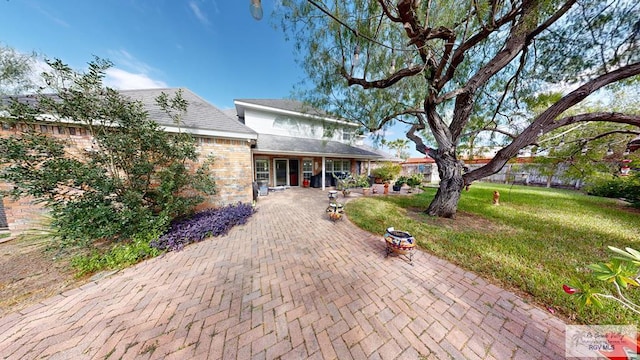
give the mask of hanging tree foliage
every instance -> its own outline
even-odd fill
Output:
[[[640,115],[613,111],[601,112],[571,113],[574,107],[599,90],[624,81],[637,81],[640,70],[640,4],[626,0],[510,1],[431,1],[409,0],[300,1],[284,0],[276,12],[286,33],[294,39],[310,88],[301,87],[299,91],[307,101],[338,116],[356,121],[372,132],[400,123],[406,124],[406,137],[414,143],[417,151],[433,158],[436,162],[441,180],[438,192],[426,212],[434,216],[454,217],[462,186],[497,172],[523,148],[541,143],[556,129],[583,122],[603,122],[640,126]],[[502,147],[490,162],[481,168],[466,172],[458,153],[459,145],[497,143]],[[562,94],[537,113],[527,111],[525,99],[552,91]]]

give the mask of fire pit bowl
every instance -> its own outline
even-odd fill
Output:
[[[386,229],[384,237],[386,244],[386,256],[389,256],[391,254],[404,255],[408,260],[411,265],[413,265],[412,262],[413,253],[415,249],[416,242],[414,237],[408,232],[399,230],[395,230],[392,226]]]

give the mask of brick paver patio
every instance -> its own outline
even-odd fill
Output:
[[[208,240],[142,263],[111,276],[57,296],[30,308],[0,319],[0,357],[11,359],[319,359],[558,359],[564,357],[564,323],[546,311],[528,304],[517,296],[447,262],[423,252],[414,255],[414,267],[397,257],[384,258],[385,246],[381,236],[362,231],[345,220],[332,223],[325,214],[327,196],[318,189],[289,189],[260,198],[257,211],[248,224],[234,228],[227,236]]]

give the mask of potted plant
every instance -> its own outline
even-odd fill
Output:
[[[367,196],[370,186],[369,177],[365,174],[360,174],[362,175],[357,175],[353,177],[352,178],[352,186],[355,188],[362,188],[363,190],[363,194]]]
[[[371,170],[371,173],[376,180],[376,183],[383,183],[391,181],[399,175],[402,169],[401,164],[395,164],[391,162],[386,162],[381,165]]]
[[[354,185],[354,183],[353,176],[349,175],[345,177],[338,177],[335,175],[333,175],[336,180],[336,190],[341,191],[345,197],[349,196],[351,191],[351,187],[355,186]]]
[[[405,176],[401,176],[397,178],[393,185],[393,191],[398,192],[400,191],[402,187],[407,181],[407,177]]]

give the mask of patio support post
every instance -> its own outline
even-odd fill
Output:
[[[326,169],[325,164],[326,159],[323,155],[322,160],[322,168],[321,175],[322,191],[325,191],[325,173]]]

